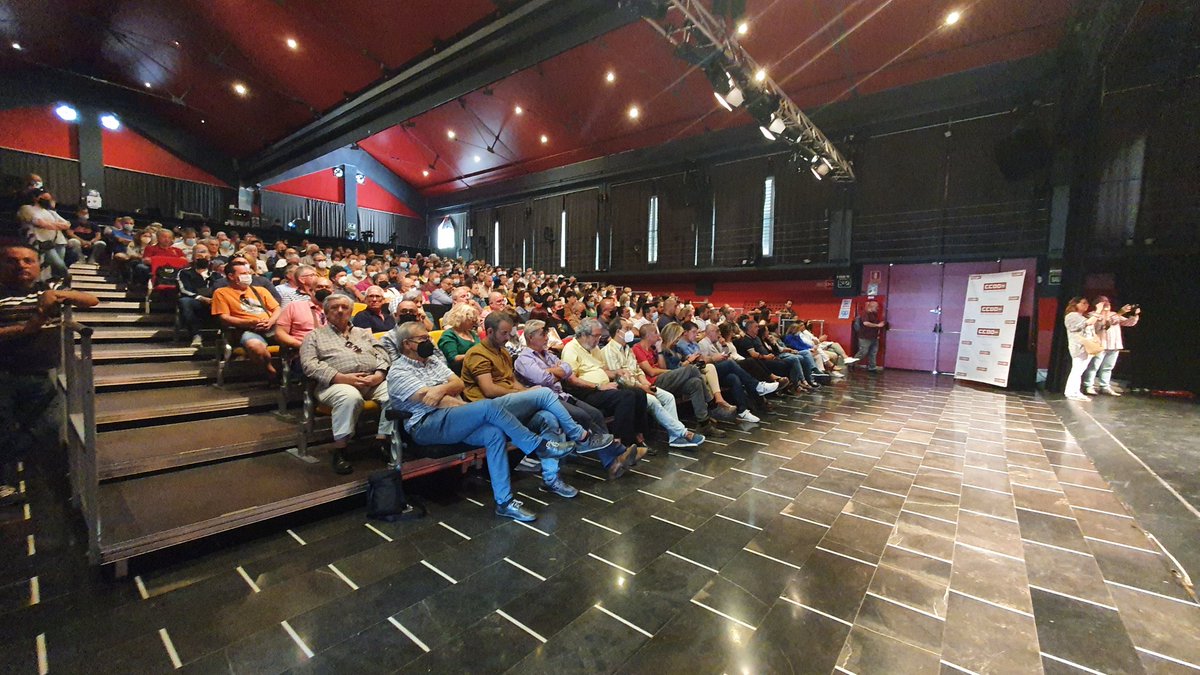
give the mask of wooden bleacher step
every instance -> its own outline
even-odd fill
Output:
[[[96,420],[98,428],[113,424],[171,418],[184,415],[196,415],[230,411],[249,411],[278,404],[278,392],[260,383],[249,383],[218,388],[208,385],[197,385],[100,393],[95,398]]]
[[[100,299],[102,304],[107,301],[124,301],[128,299],[128,292],[121,290],[93,290],[88,290],[88,292]]]
[[[212,419],[180,422],[153,426],[100,432],[97,436],[97,451],[100,479],[105,480],[207,463],[296,446],[298,423],[267,412]],[[322,418],[315,434],[315,442],[322,443],[332,440],[328,418]]]
[[[93,342],[105,342],[143,340],[169,340],[175,338],[174,329],[170,326],[122,327],[102,326],[95,328],[92,337]]]
[[[141,302],[134,300],[129,300],[124,292],[111,292],[117,296],[113,297],[100,297],[100,303],[96,306],[92,308],[79,308],[76,312],[78,316],[85,318],[93,313],[124,310],[129,311],[140,311],[143,306]],[[101,292],[106,294],[110,292]]]
[[[185,345],[157,342],[145,342],[141,343],[101,343],[93,346],[93,361],[101,363],[114,361],[158,359],[193,359],[201,355],[206,355],[211,361],[213,352],[212,348],[195,348]]]
[[[215,377],[215,364],[213,360],[182,360],[180,361],[153,361],[145,363],[104,364],[94,366],[94,384],[98,390],[115,387],[162,383],[210,380]]]
[[[155,313],[147,314],[135,311],[96,311],[102,308],[98,306],[93,310],[80,315],[80,320],[85,321],[88,325],[97,326],[107,324],[129,324],[152,325],[164,325],[169,326],[174,323],[174,314],[166,313]]]
[[[121,290],[117,283],[103,280],[73,280],[71,286],[74,290],[95,291],[114,291]]]

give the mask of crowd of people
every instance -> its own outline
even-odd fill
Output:
[[[387,249],[378,251],[282,240],[268,244],[257,236],[151,223],[142,227],[123,216],[104,229],[90,224],[86,210],[78,211],[74,226],[56,214],[46,191],[34,195],[20,217],[31,245],[21,249],[39,259],[46,282],[55,285],[75,259],[103,262],[137,291],[146,286],[156,257],[186,260],[175,279],[180,320],[193,346],[203,347],[208,334],[242,348],[268,379],[278,377],[271,345],[279,346],[313,384],[315,398],[331,410],[334,444],[331,467],[341,474],[354,470],[345,453],[366,400],[406,412],[405,431],[418,444],[471,443],[486,448],[498,515],[525,521],[536,517],[510,492],[508,449],[510,442],[524,453],[520,468],[541,472],[543,491],[568,499],[577,494],[557,470],[560,459],[572,452],[593,453],[614,480],[655,449],[656,433],[669,448],[698,448],[709,438],[726,436],[722,424],[755,424],[771,406],[770,397],[807,395],[839,377],[852,358],[824,335],[814,335],[788,304],[778,317],[763,303],[746,313],[729,306],[635,292],[629,287],[579,282],[575,277]],[[386,447],[393,423],[381,414],[375,435]],[[31,176],[30,192],[42,189],[39,178]]]

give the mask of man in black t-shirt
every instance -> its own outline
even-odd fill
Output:
[[[69,266],[86,256],[89,263],[97,263],[106,250],[107,245],[102,239],[102,228],[90,221],[88,208],[80,208],[77,212],[76,218],[67,232],[67,254],[66,261]]]

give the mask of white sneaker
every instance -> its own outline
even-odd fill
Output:
[[[760,382],[756,387],[756,393],[761,396],[775,392],[779,386],[777,382]]]
[[[1083,389],[1084,394],[1093,396],[1097,395],[1097,391],[1094,386],[1089,386]]]
[[[756,423],[761,421],[760,418],[756,416],[747,409],[737,415],[738,419],[745,422]]]
[[[191,348],[203,348],[203,343],[201,335],[197,335],[192,338],[190,345]]]
[[[1121,393],[1110,387],[1103,387],[1098,391],[1102,394],[1110,396],[1117,397],[1121,396]]]
[[[834,379],[841,379],[845,378],[845,374],[842,373],[837,371],[834,371],[830,373],[830,377]]]
[[[1077,394],[1066,394],[1065,396],[1068,400],[1081,401],[1090,401],[1091,399],[1087,396],[1081,394],[1075,393]]]
[[[848,366],[858,362],[860,359],[856,357],[847,357],[844,361],[844,365]]]

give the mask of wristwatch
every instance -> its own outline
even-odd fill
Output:
[[[600,390],[601,386],[598,382],[594,387],[595,390],[598,391]]]

